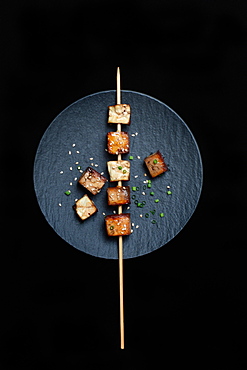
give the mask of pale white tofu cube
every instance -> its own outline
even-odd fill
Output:
[[[130,177],[130,162],[125,160],[120,160],[116,161],[108,161],[107,163],[108,171],[110,176],[110,180],[111,182],[118,181],[129,181]]]

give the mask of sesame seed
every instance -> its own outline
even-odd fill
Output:
[[[144,174],[145,178],[147,175],[145,172]]]
[[[70,182],[70,186],[74,185],[72,184],[74,183]]]
[[[131,233],[133,233],[133,229],[131,229]]]
[[[91,163],[91,166],[94,166],[94,163]]]
[[[76,198],[75,201],[76,202],[79,200]]]
[[[73,169],[71,166],[70,168],[71,172]]]
[[[130,225],[134,226],[136,224],[133,223]]]
[[[138,178],[138,175],[135,175],[134,178]]]
[[[61,203],[58,204],[61,208],[62,204]]]
[[[93,158],[94,157],[92,157],[88,159],[90,159],[92,162]]]
[[[143,217],[142,213],[141,215],[140,213],[140,217]]]
[[[117,211],[113,210],[113,214],[116,214],[116,212]]]
[[[77,181],[77,177],[76,178],[75,176],[74,181]]]
[[[71,155],[71,151],[68,151],[68,154]]]
[[[79,170],[80,173],[83,173],[83,170]]]
[[[106,215],[104,211],[103,213],[101,214],[105,216]]]
[[[138,133],[138,132],[136,132],[135,134],[137,137]]]
[[[130,207],[130,206],[128,206],[127,208],[129,211]]]
[[[60,174],[63,174],[63,171],[60,171]]]
[[[80,162],[75,162],[76,165],[80,164],[78,163]]]
[[[134,135],[136,134],[131,134],[132,137],[136,136]]]
[[[75,152],[79,154],[80,152],[81,151],[77,151]]]
[[[76,146],[75,142],[73,145],[72,143],[72,147],[75,147]]]
[[[98,164],[95,164],[95,167],[98,167]]]
[[[136,225],[136,228],[139,228],[139,225]]]
[[[142,157],[138,156],[136,157],[139,159]]]
[[[105,172],[101,172],[101,175],[105,174],[103,173]]]
[[[142,195],[146,195],[146,193],[144,192],[142,192]]]

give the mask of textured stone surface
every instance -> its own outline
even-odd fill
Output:
[[[125,205],[122,212],[130,212],[133,225],[133,234],[124,238],[124,258],[130,258],[149,253],[163,246],[173,238],[186,224],[196,208],[200,195],[202,184],[202,166],[200,154],[194,138],[186,124],[175,112],[162,102],[146,95],[130,91],[122,91],[122,102],[132,105],[131,125],[126,128],[130,136],[130,153],[121,157],[128,160],[130,155],[134,156],[131,161],[131,180],[122,184],[139,187],[138,191],[132,192],[131,196],[135,195],[138,202],[146,202],[143,208],[136,206],[133,199],[129,211]],[[106,234],[103,213],[110,214],[118,208],[107,206],[106,186],[116,186],[116,183],[107,183],[99,194],[91,197],[100,211],[84,222],[79,220],[72,208],[75,200],[81,198],[86,192],[77,182],[74,178],[79,178],[81,174],[77,168],[79,164],[82,170],[91,165],[99,172],[104,172],[104,176],[109,178],[106,165],[107,161],[118,158],[106,152],[106,133],[114,129],[107,122],[108,106],[115,103],[115,91],[107,91],[94,94],[81,99],[69,106],[57,116],[47,129],[40,142],[36,155],[34,167],[34,184],[39,205],[47,221],[60,236],[74,247],[89,254],[100,257],[114,259],[118,258],[118,245],[117,238],[109,238]],[[160,149],[170,170],[152,180],[152,188],[148,188],[144,182],[151,177],[143,175],[148,172],[143,161],[146,156]],[[69,188],[72,192],[68,197],[64,194]],[[166,194],[169,188],[172,194]],[[150,191],[154,191],[154,196],[150,195]],[[155,210],[155,215],[149,212]],[[160,212],[165,215],[160,218]],[[155,199],[160,200],[155,204]],[[148,213],[150,217],[144,217]]]

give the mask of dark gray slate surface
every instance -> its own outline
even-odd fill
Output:
[[[151,252],[163,246],[178,234],[188,221],[196,207],[200,196],[202,184],[202,164],[200,154],[193,135],[183,120],[171,109],[163,103],[149,96],[131,91],[122,91],[122,102],[130,104],[132,110],[130,126],[122,126],[123,130],[129,132],[131,144],[129,154],[121,157],[127,160],[131,154],[134,158],[131,162],[131,180],[125,185],[136,186],[141,189],[131,194],[137,196],[135,200],[147,202],[143,208],[137,207],[133,199],[130,208],[123,207],[123,212],[130,212],[133,225],[133,232],[130,236],[124,237],[124,258],[130,258],[140,256]],[[74,247],[91,255],[106,258],[114,259],[118,258],[118,244],[117,239],[106,236],[103,213],[110,215],[115,208],[107,206],[106,190],[107,186],[113,186],[117,184],[108,182],[99,194],[90,196],[98,207],[99,212],[82,223],[72,208],[75,200],[83,196],[86,192],[82,186],[78,185],[75,179],[80,177],[76,162],[84,169],[92,163],[94,168],[108,177],[106,162],[110,160],[115,160],[116,156],[110,155],[105,151],[106,145],[106,132],[116,130],[116,126],[107,124],[108,105],[116,104],[116,91],[106,91],[87,96],[77,101],[68,107],[57,116],[47,129],[40,142],[36,155],[34,167],[34,185],[39,205],[47,221],[60,236]],[[157,150],[161,151],[169,167],[169,171],[152,180],[152,188],[143,189],[144,181],[151,177],[143,175],[148,173],[143,162],[144,158]],[[71,195],[67,197],[64,193],[67,189],[71,189]],[[171,187],[172,195],[167,195],[167,186]],[[150,191],[155,192],[154,196],[150,196]],[[164,217],[160,218],[160,213],[164,213]],[[149,212],[155,210],[155,215]],[[153,201],[159,199],[158,204]],[[145,217],[147,212],[150,217]]]

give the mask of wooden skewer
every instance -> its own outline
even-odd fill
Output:
[[[119,252],[119,283],[120,305],[120,343],[121,349],[124,349],[124,311],[123,290],[123,237],[119,236],[118,244]],[[120,77],[120,69],[118,66],[117,71],[117,104],[121,104],[121,98]],[[117,124],[117,131],[121,133],[121,124]],[[118,206],[118,214],[122,213],[122,205]],[[118,185],[122,187],[122,181],[118,181]],[[121,154],[118,154],[118,160],[121,160]]]

